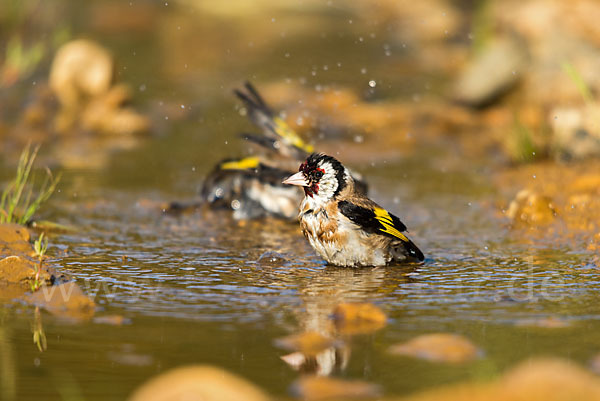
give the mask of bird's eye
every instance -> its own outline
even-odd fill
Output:
[[[314,179],[317,180],[317,181],[321,179],[323,175],[323,171],[319,170],[316,170],[313,174]]]

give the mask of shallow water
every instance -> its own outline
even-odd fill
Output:
[[[245,124],[234,108],[228,88],[245,77],[268,76],[273,59],[286,75],[347,83],[358,74],[345,68],[344,73],[320,72],[319,78],[310,78],[313,63],[335,65],[336,53],[357,72],[369,55],[350,56],[340,42],[350,46],[355,40],[342,35],[288,44],[300,53],[316,42],[331,60],[325,61],[315,56],[298,64],[288,63],[277,48],[246,69],[236,64],[231,77],[224,77],[231,71],[213,73],[219,78],[209,82],[206,75],[150,76],[138,59],[144,56],[151,61],[148,42],[141,41],[135,58],[125,42],[121,62],[130,68],[120,74],[135,86],[147,85],[149,89],[138,97],[152,107],[155,119],[163,120],[163,104],[192,105],[192,113],[179,121],[164,120],[157,134],[135,149],[113,154],[107,167],[99,170],[65,169],[61,189],[45,209],[44,218],[77,227],[77,232],[52,236],[50,253],[56,267],[72,276],[99,305],[98,316],[117,314],[131,320],[120,327],[90,322],[74,324],[41,313],[49,348],[41,354],[31,342],[32,309],[23,305],[0,307],[0,355],[2,400],[59,399],[121,400],[147,379],[170,368],[191,363],[214,364],[240,374],[279,398],[299,375],[279,358],[286,353],[272,345],[276,338],[307,329],[333,334],[330,315],[336,304],[347,301],[374,302],[390,317],[384,329],[347,340],[351,350],[342,361],[325,358],[324,367],[337,377],[367,380],[381,385],[386,395],[399,395],[468,378],[488,378],[530,355],[559,355],[584,363],[600,349],[598,292],[600,284],[583,248],[556,247],[554,241],[531,238],[528,233],[510,229],[495,205],[499,198],[490,182],[491,174],[482,161],[465,161],[448,149],[423,146],[400,160],[380,160],[352,166],[363,173],[371,185],[371,197],[401,217],[428,259],[420,266],[353,269],[331,268],[317,257],[301,235],[297,224],[266,220],[240,225],[226,213],[201,212],[177,217],[162,215],[153,202],[194,197],[203,176],[223,157],[240,154],[236,134]],[[441,365],[388,355],[389,346],[423,333],[448,332],[464,334],[483,350],[484,358],[461,366]],[[404,87],[380,60],[371,68],[387,80],[386,92],[408,91],[424,78],[418,76]],[[567,328],[546,328],[528,324],[546,318],[565,319]],[[173,25],[191,23],[178,13],[162,16]],[[334,13],[323,17],[339,23],[345,16]],[[379,35],[367,48],[381,49]]]
[[[92,323],[69,325],[43,313],[48,350],[41,354],[31,343],[30,321],[33,313],[27,306],[4,311],[2,340],[11,353],[4,355],[6,366],[16,371],[17,399],[58,399],[65,390],[81,394],[86,399],[122,399],[147,378],[166,369],[188,363],[211,363],[237,372],[273,394],[283,396],[297,374],[278,358],[286,353],[272,345],[275,338],[307,329],[332,334],[330,315],[335,305],[345,301],[375,302],[389,315],[388,325],[377,332],[352,338],[346,369],[330,367],[334,375],[368,380],[382,385],[386,394],[401,394],[465,378],[491,376],[525,357],[538,354],[566,356],[584,363],[600,345],[596,333],[600,308],[595,301],[599,285],[594,272],[582,266],[588,255],[542,243],[526,245],[515,239],[489,205],[494,196],[483,175],[435,171],[422,159],[367,169],[366,173],[373,186],[373,196],[403,216],[417,242],[428,255],[425,264],[415,267],[390,266],[385,268],[347,269],[326,266],[310,249],[295,224],[267,220],[240,226],[226,214],[194,214],[177,217],[163,216],[158,211],[140,206],[139,199],[169,199],[170,193],[151,188],[128,191],[97,184],[96,173],[88,173],[85,181],[93,183],[84,198],[66,201],[67,193],[56,197],[56,218],[81,228],[79,232],[51,239],[57,259],[55,264],[75,278],[100,306],[99,315],[121,314],[132,322],[118,327]],[[435,332],[463,333],[484,351],[484,359],[456,368],[387,355],[388,346],[419,334]],[[547,317],[567,319],[571,326],[563,328],[527,327],[518,324]],[[68,178],[86,173],[70,172]],[[462,182],[460,191],[452,183]]]

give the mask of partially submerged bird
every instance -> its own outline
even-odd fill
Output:
[[[271,216],[292,220],[296,217],[298,207],[303,197],[302,190],[282,184],[282,180],[292,174],[298,164],[305,159],[314,150],[312,145],[305,142],[284,120],[277,116],[251,84],[246,82],[243,90],[234,90],[235,95],[243,102],[250,120],[262,130],[261,134],[241,134],[243,138],[258,147],[259,154],[239,159],[228,159],[218,163],[204,181],[200,194],[202,203],[208,204],[212,208],[225,208],[233,210],[233,218],[240,220]],[[356,187],[366,193],[367,187],[356,173],[352,173],[356,179]]]
[[[303,187],[305,196],[300,206],[299,217],[303,233],[317,253],[331,264],[341,266],[381,266],[396,262],[419,262],[424,260],[424,254],[404,233],[407,227],[397,217],[387,211],[356,189],[356,184],[348,170],[334,157],[313,153],[300,165],[299,172],[285,179],[282,183]]]

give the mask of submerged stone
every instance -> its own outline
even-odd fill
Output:
[[[389,350],[390,354],[408,356],[433,362],[456,363],[463,363],[474,360],[481,355],[481,351],[469,340],[463,336],[454,334],[444,333],[437,333],[418,336],[406,342],[392,346]]]
[[[555,401],[588,401],[600,399],[600,378],[571,362],[566,360],[556,359],[540,359],[527,360],[511,369],[501,377],[489,383],[464,383],[427,391],[412,396],[401,398],[396,398],[397,401],[460,401],[466,400],[473,401],[519,401],[532,400]]]
[[[45,309],[56,316],[76,320],[88,320],[94,315],[95,309],[95,305],[94,301],[84,294],[80,287],[74,282],[69,282],[63,284],[51,286],[43,286],[37,291],[25,298],[27,302]]]
[[[519,192],[509,206],[506,215],[514,221],[532,225],[543,225],[552,222],[556,216],[556,212],[551,198],[529,190],[525,189]]]
[[[322,400],[342,400],[371,399],[380,397],[381,390],[379,386],[367,382],[355,380],[345,380],[316,376],[304,376],[293,383],[289,391],[296,397],[311,401]]]

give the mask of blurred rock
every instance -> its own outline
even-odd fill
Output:
[[[373,304],[369,303],[343,303],[336,306],[333,314],[333,318],[335,322],[336,328],[340,334],[347,335],[363,334],[373,332],[385,326],[387,318],[384,312],[379,308]]]
[[[506,215],[515,222],[520,222],[532,225],[543,225],[552,222],[556,216],[556,212],[552,200],[548,197],[531,191],[527,189],[523,189],[517,194],[515,198],[510,204],[507,210]]]
[[[437,333],[418,336],[404,343],[398,344],[390,347],[389,352],[394,355],[408,356],[434,362],[455,363],[463,363],[474,360],[481,355],[481,351],[466,338],[460,335],[444,333]]]
[[[506,37],[493,40],[468,64],[463,72],[458,78],[455,85],[453,97],[459,102],[476,107],[482,107],[490,104],[514,86],[522,76],[527,63],[526,48],[519,40],[511,37]]]
[[[547,318],[531,319],[525,319],[517,321],[516,324],[518,326],[529,327],[552,328],[566,328],[572,326],[572,323],[569,321],[561,318],[553,317],[545,317]]]
[[[118,351],[120,352],[110,352],[106,355],[108,359],[115,362],[120,365],[137,366],[139,367],[144,366],[149,366],[154,363],[154,359],[151,355],[134,353],[129,351],[123,350]]]
[[[111,135],[128,135],[145,132],[150,128],[148,119],[130,108],[123,105],[131,99],[131,93],[127,85],[121,84],[113,86],[115,65],[113,58],[109,51],[92,41],[81,39],[69,42],[61,47],[56,54],[51,67],[49,82],[50,87],[57,97],[61,105],[61,110],[55,120],[55,130],[62,134],[68,134],[79,129]]]
[[[128,135],[138,133],[145,132],[150,128],[148,119],[137,113],[132,107],[124,107],[123,104],[130,100],[131,94],[129,88],[122,84],[114,86],[107,92],[91,100],[81,116],[81,125],[85,130],[96,131],[107,134],[114,135]]]
[[[93,322],[97,324],[105,324],[109,325],[120,326],[126,324],[131,324],[131,319],[126,318],[120,315],[106,315],[102,316],[94,317]]]
[[[173,401],[177,400],[196,401],[266,401],[270,398],[261,390],[251,383],[240,377],[217,367],[205,365],[197,365],[177,368],[161,374],[145,383],[132,394],[128,401]]]
[[[57,52],[52,63],[49,79],[49,85],[54,92],[64,109],[78,109],[86,97],[94,97],[106,93],[113,83],[114,61],[111,54],[104,48],[90,40],[81,39],[69,42],[61,47]]]
[[[381,390],[379,386],[369,383],[361,381],[353,381],[329,378],[330,377],[308,376],[304,376],[294,382],[289,390],[295,397],[310,401],[323,400],[341,400],[372,399],[380,397]]]
[[[511,369],[501,377],[489,383],[476,382],[453,385],[427,391],[407,397],[394,399],[398,401],[524,401],[536,400],[551,401],[591,401],[600,399],[600,379],[596,376],[570,361],[558,359],[545,359],[539,358],[526,361]]]
[[[556,151],[559,155],[577,159],[594,156],[600,156],[600,105],[596,103],[592,103],[580,108],[575,108],[557,107],[550,112],[550,122],[552,129],[552,143]]]

